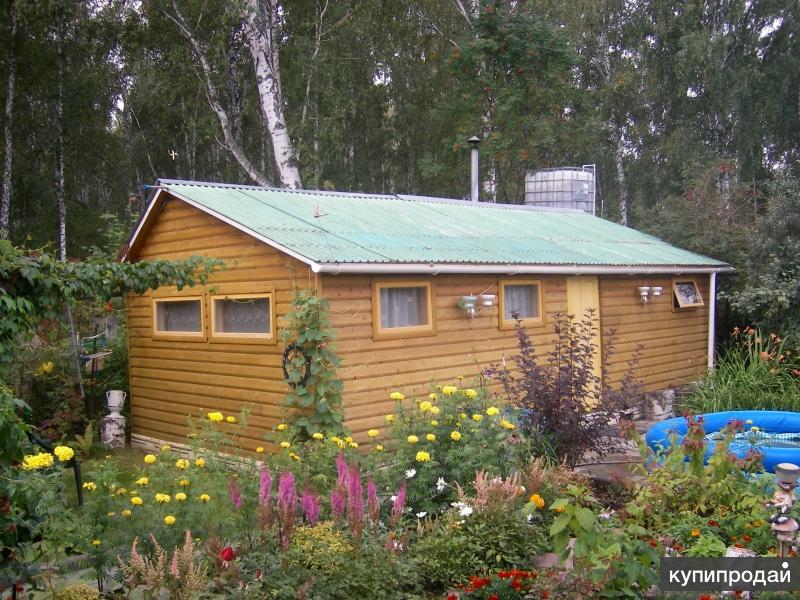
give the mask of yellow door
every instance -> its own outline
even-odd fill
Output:
[[[587,308],[593,309],[594,325],[594,335],[592,341],[596,349],[593,363],[594,373],[598,378],[602,378],[602,343],[600,333],[600,314],[599,285],[597,276],[569,276],[567,280],[567,313],[575,316],[575,322],[580,322],[586,315]]]

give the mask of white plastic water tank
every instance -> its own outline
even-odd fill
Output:
[[[586,165],[581,167],[568,167],[545,169],[526,173],[525,192],[525,204],[531,206],[578,209],[590,214],[595,214],[595,165]]]

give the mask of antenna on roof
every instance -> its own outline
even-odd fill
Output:
[[[320,210],[319,205],[315,205],[314,208],[314,218],[317,219],[327,215],[327,213],[321,213]]]

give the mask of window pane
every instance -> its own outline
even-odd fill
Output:
[[[219,333],[252,333],[266,335],[270,333],[270,311],[268,298],[245,298],[241,299],[215,299],[215,319],[214,330]]]
[[[165,301],[157,302],[157,331],[183,332],[201,332],[201,306],[199,300],[186,300],[184,301]]]
[[[429,324],[427,301],[427,287],[393,287],[391,288],[380,288],[381,328],[389,328],[425,325]]]
[[[521,319],[539,317],[539,301],[538,296],[539,292],[538,285],[504,285],[504,319],[513,321],[515,313]]]

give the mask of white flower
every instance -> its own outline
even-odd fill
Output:
[[[445,488],[447,485],[445,480],[443,477],[439,477],[436,483],[436,488],[437,492],[442,492]]]
[[[532,523],[533,521],[533,516],[532,514],[528,514],[527,517],[527,521],[528,523]]]
[[[407,479],[413,478],[416,474],[416,470],[412,468],[413,469],[410,469],[405,471],[405,475]]]
[[[459,515],[463,517],[465,517],[470,516],[473,512],[473,508],[465,505],[459,511]]]
[[[605,519],[609,519],[613,516],[614,512],[615,511],[603,511],[598,514],[598,518]]]
[[[397,497],[396,495],[392,495],[390,498],[390,500],[393,504],[396,501]]]
[[[416,512],[416,517],[418,518],[422,518],[426,516],[427,514],[427,512],[425,511],[417,513]]]

